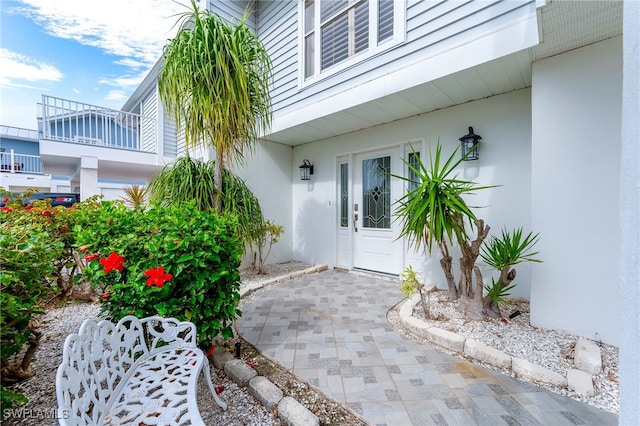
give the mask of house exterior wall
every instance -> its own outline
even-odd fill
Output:
[[[247,185],[258,198],[263,211],[263,217],[283,226],[285,230],[279,241],[273,248],[267,259],[267,263],[276,263],[295,259],[291,251],[294,235],[291,218],[292,204],[291,179],[292,147],[265,141],[257,142],[254,152],[247,155],[245,163],[242,167],[238,167],[233,171],[245,181]],[[245,267],[252,262],[252,258],[245,260]]]
[[[619,292],[616,274],[619,262],[619,196],[621,92],[622,83],[621,36],[533,63],[532,106],[532,226],[541,236],[538,248],[545,263],[533,267],[531,298],[531,321],[533,325],[547,328],[564,329],[589,338],[619,344]]]
[[[298,31],[302,22],[296,1],[259,2],[258,33],[270,54],[274,65],[273,105],[274,111],[274,132],[293,125],[402,90],[529,47],[538,42],[535,1],[486,2],[431,2],[412,0],[406,2],[406,34],[401,34],[402,41],[394,47],[355,63],[325,78],[316,78],[312,81],[302,81],[299,72],[302,57],[299,52]]]
[[[208,9],[217,14],[225,20],[233,25],[237,24],[242,16],[245,10],[251,12],[248,16],[247,25],[255,31],[256,27],[256,23],[254,11],[256,6],[254,1],[243,0],[239,1],[233,0],[209,0],[208,3],[209,4]]]
[[[502,228],[524,227],[525,231],[531,228],[530,201],[531,175],[530,90],[524,89],[519,91],[457,106],[314,143],[297,146],[293,149],[292,183],[293,187],[293,257],[312,263],[326,263],[332,266],[350,267],[337,261],[338,196],[336,184],[337,160],[346,154],[357,153],[384,147],[398,146],[410,141],[417,150],[421,148],[423,161],[428,162],[428,149],[434,150],[439,137],[444,149],[444,155],[449,156],[459,145],[458,138],[467,133],[467,126],[474,126],[475,132],[483,137],[479,160],[465,163],[459,170],[460,176],[483,185],[503,185],[498,188],[481,191],[468,200],[471,205],[487,207],[476,209],[476,214],[492,227],[494,235]],[[437,259],[431,261],[425,256],[412,256],[406,254],[403,264],[411,264],[423,273],[427,281],[446,289],[446,282]],[[518,265],[517,285],[512,294],[517,297],[529,297],[530,265]],[[315,172],[309,183],[300,181],[296,165],[301,164],[304,158],[314,164]],[[489,272],[485,272],[485,279],[490,281]]]

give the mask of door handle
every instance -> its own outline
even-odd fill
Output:
[[[354,214],[353,218],[354,230],[356,232],[358,232],[357,223],[358,218],[358,214],[356,214],[358,213]]]

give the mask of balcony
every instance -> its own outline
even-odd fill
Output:
[[[130,180],[149,180],[159,172],[163,166],[172,160],[163,156],[158,140],[158,117],[110,109],[75,101],[43,95],[42,102],[39,106],[39,147],[45,173],[70,176],[72,180],[76,179],[84,158],[97,160],[97,169],[98,177]]]
[[[43,174],[42,162],[41,161],[40,156],[36,155],[16,154],[13,149],[7,152],[6,153],[3,147],[0,156],[0,171],[4,173],[18,173],[39,174]]]
[[[41,139],[45,140],[144,152],[156,153],[156,118],[143,116],[139,114],[108,109],[75,101],[43,95],[39,120],[40,131],[42,132]]]

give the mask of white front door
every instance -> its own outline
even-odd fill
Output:
[[[398,235],[398,224],[393,221],[392,213],[395,207],[393,203],[399,197],[402,186],[401,181],[391,177],[388,173],[397,173],[401,168],[401,162],[397,151],[392,149],[363,154],[354,156],[353,189],[354,193],[352,211],[353,216],[354,254],[354,267],[379,272],[398,274],[401,268],[403,245],[401,240],[396,240]]]

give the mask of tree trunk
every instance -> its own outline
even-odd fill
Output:
[[[215,211],[218,213],[222,213],[222,204],[223,182],[223,164],[222,153],[218,150],[216,150],[216,154],[214,174],[214,182],[216,193],[214,203]]]
[[[450,302],[454,301],[458,299],[460,295],[456,286],[454,276],[452,270],[452,258],[449,253],[447,242],[443,241],[438,243],[442,256],[440,260],[440,264],[446,278],[449,292],[449,300]]]
[[[477,236],[473,241],[465,240],[459,236],[462,257],[460,260],[460,270],[461,274],[458,288],[460,292],[464,311],[466,317],[472,320],[478,320],[483,318],[483,285],[481,272],[475,263],[480,252],[480,248],[484,240],[489,234],[490,227],[484,224],[484,220],[478,219],[474,222],[477,229]],[[462,230],[462,218],[457,217],[458,225]],[[474,273],[476,278],[476,287],[474,292],[473,283],[473,279]]]

